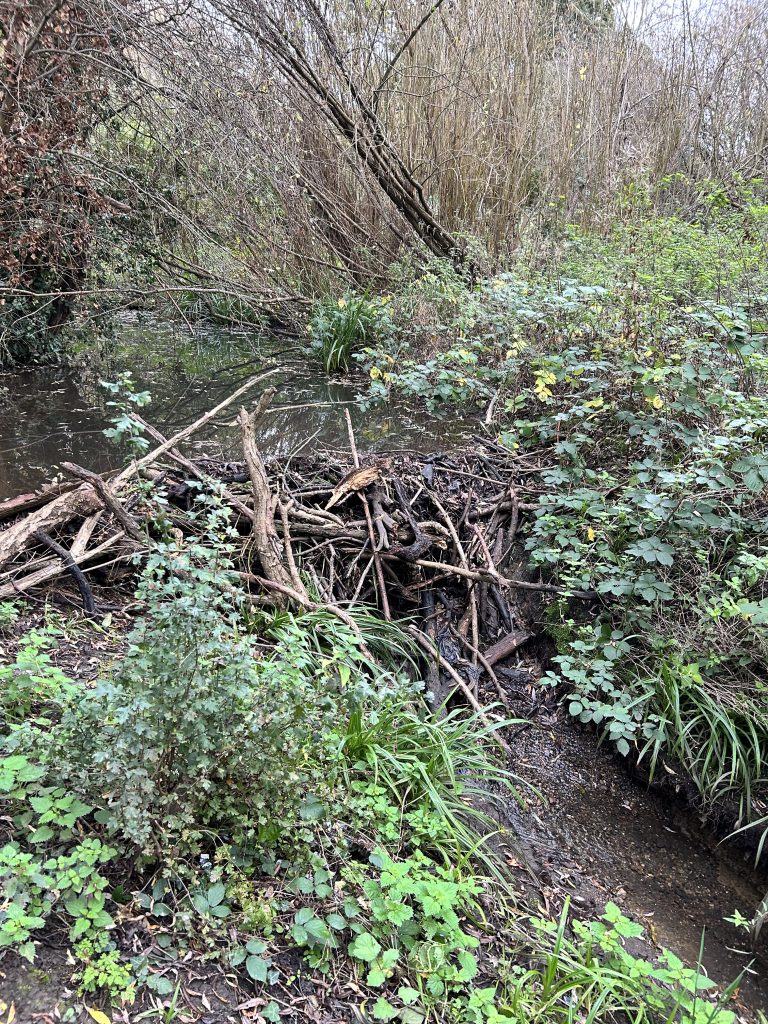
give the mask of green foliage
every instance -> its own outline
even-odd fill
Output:
[[[362,919],[356,917],[350,926],[355,935],[347,950],[365,976],[366,984],[374,988],[380,987],[397,971],[414,981],[427,997],[442,999],[455,990],[464,988],[477,974],[477,961],[473,952],[479,944],[477,938],[465,932],[461,926],[460,915],[473,906],[480,889],[475,878],[465,878],[455,869],[438,867],[418,852],[405,860],[394,860],[383,850],[377,850],[370,856],[377,873],[361,882],[367,910]],[[355,879],[354,869],[344,873],[348,879]]]
[[[2,601],[0,604],[0,630],[13,626],[19,617],[19,612],[16,604],[12,601]]]
[[[701,970],[688,968],[671,952],[663,949],[657,963],[633,955],[626,949],[626,940],[642,936],[642,928],[624,916],[616,905],[608,903],[600,921],[570,921],[570,934],[567,902],[558,921],[531,918],[531,931],[525,929],[521,941],[530,959],[529,966],[518,964],[502,974],[502,990],[487,989],[475,994],[470,1004],[477,1013],[467,1019],[485,1024],[499,1024],[504,1020],[553,1024],[583,1019],[593,1021],[631,1020],[637,1024],[673,1024],[734,1024],[737,1015],[723,1007],[738,983],[734,983],[720,997],[708,995],[717,987]],[[496,1008],[490,1005],[495,994]]]
[[[312,339],[312,351],[319,357],[327,373],[348,370],[354,352],[366,343],[372,342],[383,329],[388,318],[386,300],[371,300],[367,294],[359,295],[349,292],[337,300],[326,298],[316,306],[310,319],[309,332]]]
[[[364,775],[371,796],[384,795],[405,813],[416,812],[431,825],[433,848],[442,853],[448,862],[471,853],[481,858],[492,872],[499,870],[495,857],[482,855],[483,833],[489,838],[498,828],[481,806],[491,807],[505,798],[521,799],[515,784],[515,777],[494,753],[493,744],[494,733],[510,723],[502,721],[491,725],[480,715],[467,715],[457,708],[443,715],[421,714],[395,702],[383,706],[368,717],[359,707],[351,715],[339,748],[354,773]]]
[[[35,715],[43,714],[51,705],[57,705],[75,692],[74,685],[52,661],[50,652],[58,636],[58,631],[52,626],[27,632],[13,663],[0,667],[0,719],[3,725],[25,721]]]
[[[287,618],[282,628],[286,642],[271,656],[260,655],[258,640],[242,626],[241,616],[245,605],[239,598],[226,545],[226,518],[214,508],[203,527],[207,532],[198,543],[158,544],[148,557],[138,595],[147,605],[146,617],[137,623],[118,672],[85,693],[63,714],[52,752],[74,785],[100,803],[99,819],[112,831],[156,857],[179,844],[193,850],[208,828],[232,830],[242,840],[276,834],[293,823],[306,792],[324,793],[328,785],[323,768],[323,748],[340,711],[356,694],[346,655],[356,642],[350,633],[345,651],[319,657],[311,634]]]
[[[395,392],[423,399],[434,408],[460,402],[487,405],[499,425],[499,440],[515,453],[547,452],[533,511],[522,529],[533,568],[572,592],[596,592],[594,603],[557,601],[546,612],[548,626],[559,644],[549,684],[567,683],[570,713],[598,728],[623,753],[645,755],[653,769],[664,755],[680,761],[707,800],[735,796],[746,819],[762,794],[768,726],[764,679],[768,617],[764,580],[768,565],[768,533],[762,498],[768,486],[768,374],[765,253],[768,246],[768,213],[757,183],[735,183],[727,195],[718,187],[698,187],[696,214],[689,220],[652,213],[656,196],[635,188],[627,198],[627,215],[603,236],[567,229],[548,265],[505,273],[471,287],[456,276],[435,274],[422,301],[420,326],[412,278],[394,304],[393,327],[385,343],[364,353],[375,400]],[[410,302],[409,319],[396,316]]]
[[[149,446],[149,442],[143,435],[143,428],[131,415],[131,410],[144,408],[152,400],[148,391],[136,392],[132,374],[126,371],[114,382],[101,381],[101,386],[116,397],[106,403],[107,408],[114,410],[112,422],[113,426],[104,431],[104,435],[117,444],[124,444],[133,455],[138,456],[144,453]]]
[[[45,784],[46,769],[20,754],[6,754],[0,762],[0,791],[16,837],[0,848],[0,875],[5,901],[0,911],[0,946],[12,946],[26,959],[33,960],[35,953],[33,933],[44,926],[51,913],[63,914],[68,921],[71,940],[100,934],[114,922],[106,909],[107,880],[100,872],[100,866],[113,858],[116,851],[94,837],[83,837],[79,825],[93,809],[65,788]]]
[[[130,1004],[135,1000],[136,988],[130,965],[121,962],[119,952],[115,949],[102,950],[99,945],[90,940],[83,940],[75,946],[74,953],[81,965],[76,972],[74,979],[78,987],[78,993],[82,995],[106,992],[112,1003]]]

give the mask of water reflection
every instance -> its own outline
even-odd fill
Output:
[[[359,447],[425,453],[460,443],[471,435],[473,424],[435,420],[422,411],[403,406],[361,411],[355,397],[360,389],[353,381],[332,381],[303,357],[300,347],[283,340],[261,340],[237,332],[206,328],[193,333],[171,325],[143,322],[138,318],[121,325],[109,350],[95,367],[90,361],[81,368],[44,367],[0,376],[0,500],[36,487],[52,476],[60,462],[70,460],[100,472],[115,466],[121,458],[101,433],[109,422],[108,395],[98,383],[130,369],[139,388],[150,391],[154,400],[143,414],[165,433],[184,426],[231,393],[239,384],[272,364],[282,371],[268,382],[278,390],[259,431],[259,444],[266,455],[285,455],[304,445],[320,444],[348,448],[343,409],[349,406]],[[186,444],[187,453],[215,453],[231,459],[238,456],[238,436],[232,423],[237,409],[225,412],[226,421]]]

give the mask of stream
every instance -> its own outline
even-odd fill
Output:
[[[43,366],[16,373],[0,374],[0,501],[41,486],[62,461],[71,461],[99,473],[121,464],[121,454],[103,437],[112,411],[105,404],[113,398],[99,382],[116,380],[121,373],[131,371],[137,391],[148,390],[153,399],[143,414],[166,435],[190,423],[230,394],[242,383],[273,365],[283,371],[266,382],[278,390],[258,430],[258,444],[264,456],[286,456],[310,443],[349,450],[344,410],[348,407],[360,449],[426,453],[468,442],[480,425],[470,422],[438,420],[404,405],[380,406],[363,413],[356,396],[366,388],[364,382],[330,380],[318,365],[306,358],[306,345],[295,339],[265,340],[246,333],[209,327],[195,331],[142,319],[138,316],[120,322],[108,349],[94,367],[91,356],[81,367]],[[239,431],[232,425],[237,409],[227,410],[228,424],[198,435],[184,446],[188,455],[212,454],[237,457],[239,449]]]
[[[364,385],[331,380],[306,359],[300,340],[262,341],[238,332],[207,328],[195,333],[137,318],[123,322],[97,367],[44,367],[0,376],[0,500],[40,486],[67,459],[99,472],[120,464],[121,456],[102,436],[109,420],[108,395],[99,383],[130,369],[138,388],[153,394],[146,416],[167,435],[196,418],[270,363],[285,371],[272,379],[278,391],[259,429],[259,444],[265,456],[284,456],[313,444],[349,449],[343,409],[349,408],[360,449],[429,453],[466,444],[479,429],[477,421],[437,420],[415,409],[396,405],[362,412],[355,397]],[[571,893],[575,913],[599,911],[610,898],[643,923],[653,939],[695,965],[702,933],[706,929],[704,963],[716,981],[728,981],[749,965],[753,955],[734,951],[745,944],[744,934],[722,920],[737,908],[749,918],[768,888],[768,881],[754,872],[751,855],[731,845],[719,845],[690,809],[654,794],[630,778],[615,757],[569,723],[559,708],[539,708],[530,724],[515,737],[513,769],[540,790],[541,799],[532,801],[526,812],[513,812],[509,825],[520,838],[528,860],[551,890]],[[236,457],[238,438],[229,409],[226,423],[184,447],[187,455],[209,454],[212,446],[226,457]],[[742,988],[745,1001],[753,1010],[768,1008],[765,939]]]

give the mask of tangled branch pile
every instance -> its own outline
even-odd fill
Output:
[[[168,440],[142,419],[141,426],[159,445],[111,479],[66,462],[63,468],[75,481],[0,504],[0,520],[10,522],[0,534],[0,600],[68,575],[78,584],[86,612],[93,613],[97,607],[89,579],[119,562],[129,563],[149,547],[152,535],[171,530],[178,539],[196,533],[194,502],[200,488],[214,492],[228,509],[240,535],[238,573],[253,602],[313,610],[322,605],[356,629],[347,609],[360,603],[377,606],[386,618],[411,618],[410,631],[432,664],[432,691],[438,699],[446,694],[438,670],[478,709],[478,682],[484,672],[502,698],[505,692],[493,667],[531,637],[515,598],[519,591],[559,591],[555,586],[511,577],[519,569],[516,536],[521,509],[514,481],[536,467],[488,443],[471,454],[447,457],[439,453],[425,460],[404,456],[360,459],[350,427],[350,456],[314,455],[264,463],[257,446],[256,423],[271,398],[271,389],[263,392],[255,412],[239,411],[245,462],[228,463],[186,458],[177,447],[269,374],[251,380],[201,418]],[[162,502],[162,521],[158,522],[158,497]],[[460,659],[464,675],[454,668]]]

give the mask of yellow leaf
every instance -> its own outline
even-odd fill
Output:
[[[89,1007],[86,1004],[85,1008],[92,1019],[98,1023],[96,1024],[111,1024],[111,1020],[103,1011]]]
[[[587,537],[590,542],[594,541],[596,536],[594,529],[590,526],[587,530]]]

